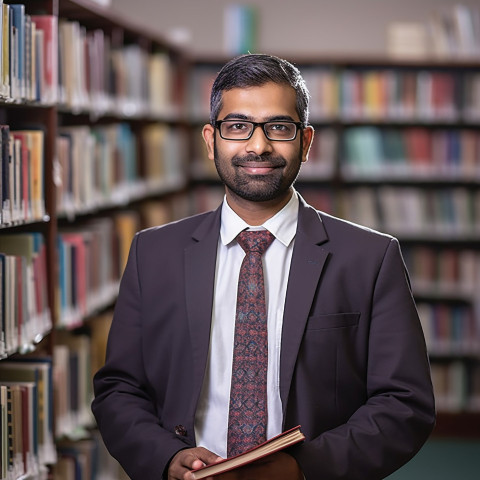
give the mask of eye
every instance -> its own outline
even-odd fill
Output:
[[[275,124],[270,124],[269,127],[270,130],[280,132],[285,131],[289,129],[289,125],[281,123],[277,123]]]
[[[280,138],[286,137],[287,138],[294,136],[295,132],[295,124],[287,122],[273,122],[267,124],[267,130],[269,134],[275,137]]]
[[[226,124],[229,131],[241,131],[248,130],[249,127],[248,124],[247,124],[243,122],[229,122]]]

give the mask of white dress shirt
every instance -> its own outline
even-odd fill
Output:
[[[298,197],[295,191],[291,199],[283,209],[259,227],[251,227],[232,210],[225,199],[222,206],[220,236],[218,245],[210,344],[205,377],[195,419],[195,432],[197,445],[205,447],[222,457],[226,458],[228,420],[236,306],[237,286],[240,268],[245,253],[236,240],[237,235],[245,229],[256,230],[267,229],[276,237],[263,256],[265,291],[268,319],[268,345],[267,402],[268,414],[267,439],[282,432],[282,408],[279,390],[280,352],[284,305],[298,215]]]

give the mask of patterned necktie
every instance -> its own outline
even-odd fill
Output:
[[[227,457],[236,455],[265,441],[267,424],[267,383],[268,349],[267,318],[262,262],[262,256],[275,237],[269,231],[242,231],[236,239],[246,254],[241,266],[238,285],[231,387],[227,445]]]

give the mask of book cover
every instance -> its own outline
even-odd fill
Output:
[[[3,479],[7,478],[9,449],[8,446],[8,416],[7,393],[8,387],[2,384],[0,387],[0,400],[1,412],[0,416],[1,420],[1,456],[0,454],[1,460],[0,477]]]
[[[2,203],[1,207],[2,211],[2,224],[8,224],[11,222],[10,201],[10,150],[9,146],[10,134],[10,130],[8,125],[0,125],[1,147],[0,155],[1,153],[2,173]]]
[[[256,447],[250,449],[239,455],[225,459],[216,463],[207,465],[198,469],[192,471],[193,475],[196,480],[220,474],[243,466],[303,441],[305,437],[299,428],[302,426],[297,426],[270,439]]]
[[[4,358],[7,354],[6,347],[6,343],[7,325],[5,315],[6,289],[5,285],[6,279],[5,273],[6,265],[5,253],[0,253],[0,358]]]
[[[10,43],[9,27],[10,21],[10,6],[6,4],[2,3],[1,5],[2,9],[2,34],[2,53],[1,51],[2,59],[2,67],[1,90],[2,96],[6,97],[10,97],[10,70],[9,65]]]
[[[23,99],[25,96],[25,42],[26,38],[25,19],[25,5],[21,4],[10,4],[11,9],[12,25],[15,28],[16,42],[14,50],[14,57],[11,61],[13,60],[15,67],[14,71],[15,73],[13,80],[15,85],[15,89],[11,96],[17,99]]]
[[[36,31],[43,31],[43,37],[44,41],[43,46],[43,71],[39,72],[40,75],[43,75],[44,89],[42,98],[40,99],[42,103],[51,104],[56,102],[58,97],[57,93],[58,85],[58,17],[54,15],[32,15],[31,19],[35,24]]]
[[[13,133],[17,138],[21,138],[23,143],[27,146],[29,163],[28,167],[30,182],[29,190],[32,215],[32,220],[41,220],[45,214],[45,195],[44,150],[44,141],[45,133],[40,127],[39,129],[17,130]]]

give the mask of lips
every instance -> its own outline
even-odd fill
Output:
[[[232,159],[232,164],[237,167],[241,167],[247,170],[251,171],[264,172],[268,172],[276,168],[282,168],[286,165],[286,161],[283,158],[275,157],[264,158],[264,159],[257,157],[249,159],[244,157],[236,157]]]
[[[247,172],[254,175],[259,175],[266,174],[279,167],[277,167],[263,164],[255,164],[251,163],[253,164],[240,165],[240,167],[244,169]]]

